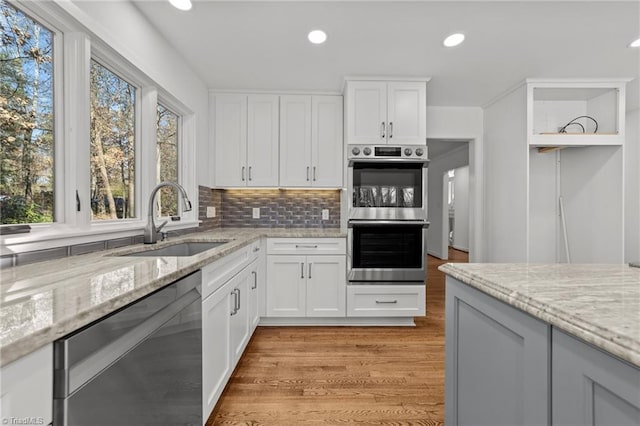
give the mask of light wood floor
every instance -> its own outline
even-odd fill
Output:
[[[428,256],[427,316],[416,319],[416,328],[398,327],[258,327],[207,424],[212,425],[298,425],[321,424],[330,425],[345,424],[394,425],[444,425],[444,275],[436,269],[444,262]],[[449,253],[449,262],[467,262],[467,253],[451,249]]]

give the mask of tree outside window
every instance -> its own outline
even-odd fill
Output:
[[[92,220],[111,220],[132,218],[136,216],[135,209],[135,110],[136,88],[96,61],[92,59],[90,74],[90,105],[91,173],[91,200]]]
[[[2,224],[39,223],[54,222],[54,127],[53,32],[3,1],[0,4],[0,137],[0,218]]]
[[[178,135],[179,117],[167,108],[158,103],[157,112],[157,182],[169,181],[178,183]],[[173,188],[165,187],[160,190],[156,198],[156,212],[157,216],[178,216],[178,206],[177,193]]]

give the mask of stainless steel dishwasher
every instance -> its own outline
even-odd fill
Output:
[[[201,271],[190,275],[54,343],[54,426],[119,425],[202,425],[202,376]]]

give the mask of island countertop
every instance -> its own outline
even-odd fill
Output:
[[[640,269],[626,265],[596,264],[500,264],[484,263],[473,264],[449,263],[438,267],[441,271],[477,289],[573,335],[640,368]]]
[[[191,273],[216,260],[252,243],[262,237],[301,238],[346,237],[339,229],[314,229],[223,228],[215,230],[188,234],[159,243],[151,247],[139,245],[3,269],[0,284],[0,366],[7,364],[49,343],[125,306],[130,303]],[[181,242],[228,241],[230,242],[216,248],[189,257],[122,257],[118,255],[161,247]]]

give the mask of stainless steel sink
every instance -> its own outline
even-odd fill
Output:
[[[124,254],[121,256],[152,257],[170,256],[185,257],[192,256],[211,249],[218,247],[227,243],[229,241],[220,241],[216,242],[187,242],[179,243],[155,249],[151,249],[139,252]]]

